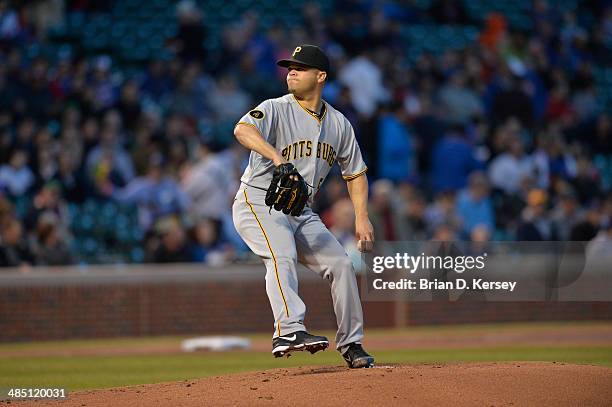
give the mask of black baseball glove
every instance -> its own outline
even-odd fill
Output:
[[[294,216],[299,216],[303,211],[309,196],[309,192],[307,184],[292,163],[284,163],[275,168],[271,182],[266,194],[265,203],[269,207],[287,214]]]

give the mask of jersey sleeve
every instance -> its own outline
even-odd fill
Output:
[[[350,180],[358,177],[367,171],[367,167],[363,159],[360,148],[357,142],[353,128],[347,120],[345,120],[345,130],[341,141],[339,154],[338,155],[338,162],[340,166],[342,175],[345,180]]]
[[[237,124],[243,124],[252,126],[258,129],[263,138],[267,141],[273,144],[275,136],[272,134],[273,132],[275,117],[275,113],[274,104],[269,100],[265,100],[255,108],[246,113],[238,122]]]

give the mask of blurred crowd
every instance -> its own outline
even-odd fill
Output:
[[[552,1],[536,0],[532,6],[533,31],[515,30],[502,15],[491,13],[484,22],[470,20],[461,1],[438,0],[425,10],[409,2],[362,0],[336,0],[331,11],[325,14],[317,2],[306,3],[301,10],[303,23],[292,27],[280,22],[262,31],[256,10],[243,13],[238,21],[222,29],[221,46],[212,52],[207,46],[206,16],[194,1],[184,0],[175,5],[179,31],[166,41],[167,56],[152,59],[144,66],[126,69],[110,55],[86,55],[77,48],[61,49],[51,57],[35,51],[45,46],[47,30],[71,13],[108,12],[114,3],[90,0],[0,1],[0,266],[62,265],[81,262],[68,208],[92,200],[137,206],[146,261],[224,263],[247,257],[249,252],[235,232],[230,209],[248,153],[232,139],[232,126],[243,114],[264,99],[283,95],[285,72],[274,65],[300,43],[317,43],[327,50],[333,64],[323,98],[345,114],[352,123],[369,168],[371,187],[369,211],[377,240],[588,240],[612,241],[612,129],[610,114],[601,104],[593,75],[596,68],[612,66],[612,8],[607,1],[582,2],[576,11],[560,11]],[[422,23],[478,26],[479,38],[467,48],[409,57],[401,27]],[[336,167],[319,193],[314,208],[351,254],[355,252],[354,213],[339,171]]]

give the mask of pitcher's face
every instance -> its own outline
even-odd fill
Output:
[[[289,92],[295,95],[301,95],[312,92],[316,89],[318,84],[324,82],[327,73],[317,70],[319,69],[298,64],[291,64],[288,68],[287,79],[286,77]]]

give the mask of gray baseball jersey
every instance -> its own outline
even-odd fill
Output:
[[[330,281],[333,304],[338,326],[335,346],[343,352],[351,342],[359,342],[363,336],[363,318],[355,274],[352,264],[344,249],[319,218],[308,206],[300,216],[286,215],[279,211],[269,209],[264,202],[266,191],[270,184],[274,167],[273,163],[256,152],[251,152],[249,163],[241,179],[242,183],[233,203],[233,221],[238,232],[253,252],[261,257],[266,267],[266,290],[275,319],[274,337],[289,335],[294,332],[306,330],[303,322],[306,308],[298,294],[298,282],[296,268],[298,262]],[[323,102],[322,112],[318,115],[301,106],[292,93],[282,97],[265,101],[242,117],[238,123],[256,127],[262,137],[278,150],[287,161],[292,162],[305,180],[315,188],[311,195],[310,203],[335,162],[339,162],[344,180],[356,178],[367,171],[351,125],[345,117],[327,103]]]
[[[310,203],[335,162],[339,162],[344,180],[348,180],[363,174],[367,169],[350,123],[342,114],[328,104],[323,102],[321,118],[301,105],[291,93],[279,98],[266,100],[242,117],[239,122],[256,127],[267,142],[276,147],[285,159],[293,164],[308,183],[314,187]],[[274,167],[273,163],[255,152],[251,152],[248,165],[241,179],[247,185],[267,189],[270,184]]]

